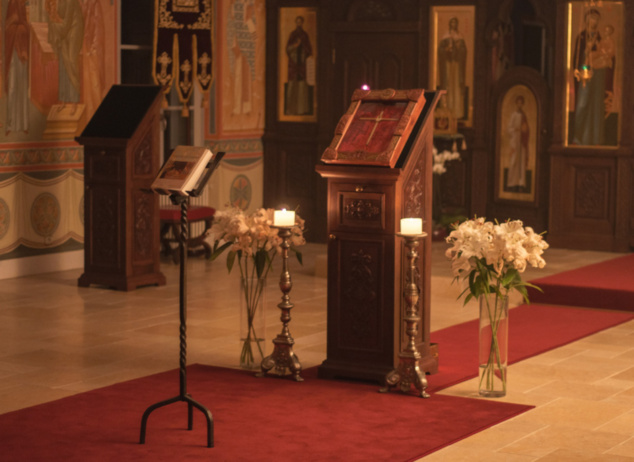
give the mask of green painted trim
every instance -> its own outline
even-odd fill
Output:
[[[84,161],[84,154],[83,147],[74,147],[44,148],[2,149],[0,144],[0,169],[9,169],[17,167],[25,167],[43,165],[61,165],[69,163],[78,163]]]
[[[84,250],[84,244],[77,241],[71,238],[69,238],[66,242],[58,246],[44,249],[37,249],[28,247],[21,244],[14,250],[5,254],[0,255],[0,261],[14,259],[37,256],[54,254],[80,250]]]

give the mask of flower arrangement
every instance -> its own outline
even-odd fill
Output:
[[[502,322],[506,323],[509,293],[514,290],[521,294],[526,303],[529,303],[527,287],[539,288],[527,282],[522,281],[521,275],[529,265],[538,268],[543,268],[545,264],[542,254],[548,247],[548,243],[530,227],[524,227],[522,221],[518,220],[495,223],[477,217],[458,224],[445,240],[451,246],[446,252],[446,256],[452,260],[452,272],[456,281],[466,281],[468,285],[458,298],[465,295],[464,304],[475,298],[480,299],[481,319],[486,316],[490,323],[491,340],[485,352],[485,362],[481,361],[480,389],[490,390],[494,385],[496,378],[500,379],[504,394],[506,391],[506,352],[500,350],[499,330]],[[506,337],[501,340],[506,343]]]
[[[258,335],[254,321],[257,307],[262,299],[266,279],[276,255],[281,252],[282,239],[279,237],[277,229],[273,227],[274,210],[261,208],[248,215],[240,209],[236,207],[216,212],[211,230],[215,239],[211,260],[215,259],[228,249],[226,263],[229,274],[237,262],[241,277],[241,282],[246,304],[247,333],[243,341],[240,364],[247,368],[257,366],[252,344],[255,342],[260,358],[263,358],[262,334]],[[295,226],[291,229],[290,250],[294,252],[301,265],[303,255],[297,251],[296,247],[305,244],[304,233],[304,220],[295,214]]]
[[[453,151],[445,150],[440,152],[434,147],[432,152],[433,154],[433,161],[432,172],[434,176],[433,183],[433,201],[432,206],[433,228],[432,240],[442,240],[447,236],[448,230],[448,226],[458,220],[462,220],[467,218],[457,213],[447,214],[443,213],[443,205],[441,183],[440,176],[444,174],[447,170],[446,163],[450,161],[461,159],[460,154],[455,148]]]
[[[447,150],[445,150],[439,153],[437,149],[433,147],[433,160],[432,173],[437,175],[441,175],[446,172],[446,162],[454,160],[460,160],[460,153],[456,151],[452,152]]]

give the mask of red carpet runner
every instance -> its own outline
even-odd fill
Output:
[[[253,461],[257,462],[278,461],[408,461],[445,446],[527,410],[530,406],[438,395],[426,400],[397,393],[379,394],[377,385],[323,380],[308,377],[303,383],[273,378],[258,379],[241,371],[196,365],[188,368],[189,390],[193,397],[212,411],[215,423],[215,448],[206,448],[206,425],[201,412],[194,412],[194,431],[186,431],[186,404],[174,404],[155,411],[149,418],[146,445],[138,444],[141,416],[148,405],[178,394],[178,371],[172,371],[134,380],[0,416],[0,436],[3,461],[118,461]]]
[[[622,257],[530,281],[543,290],[543,293],[529,289],[530,300],[535,303],[588,307],[628,311],[634,312],[634,254],[629,254]]]
[[[148,405],[178,395],[178,374],[176,370],[122,383],[0,416],[0,442],[3,461],[189,461],[203,460],[234,461],[407,461],[416,459],[530,409],[526,406],[495,401],[435,395],[426,400],[397,392],[378,394],[378,385],[354,382],[321,380],[314,377],[315,368],[305,371],[306,382],[301,383],[272,378],[259,379],[241,371],[197,365],[188,368],[189,393],[212,411],[215,423],[215,448],[206,448],[206,426],[202,413],[194,411],[194,431],[186,431],[186,404],[178,403],[156,410],[149,418],[146,445],[138,444],[141,416]],[[528,306],[510,310],[511,334],[510,354],[512,363],[633,318],[632,314],[545,306]],[[440,373],[428,377],[430,391],[435,391],[477,374],[477,329],[474,321],[435,332],[431,337],[440,347]]]
[[[564,345],[634,318],[634,314],[621,312],[531,304],[520,306],[509,310],[509,365]],[[433,392],[477,376],[478,372],[477,348],[473,346],[478,344],[478,319],[431,333],[431,341],[439,344],[439,373],[428,377],[428,391]],[[512,386],[512,376],[509,376],[509,386]]]

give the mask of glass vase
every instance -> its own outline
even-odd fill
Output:
[[[240,367],[244,369],[253,370],[259,370],[262,361],[264,357],[265,347],[265,317],[266,295],[266,280],[259,278],[241,278],[240,295]]]
[[[507,385],[508,339],[508,297],[499,297],[494,293],[479,297],[480,318],[479,323],[479,395],[486,397],[502,397],[506,395]]]

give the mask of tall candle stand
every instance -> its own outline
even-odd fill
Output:
[[[409,337],[409,342],[405,350],[399,352],[399,366],[386,375],[384,387],[378,391],[387,392],[399,383],[401,391],[406,393],[410,391],[413,385],[418,391],[417,395],[427,399],[430,395],[426,393],[427,383],[424,372],[421,371],[419,363],[421,355],[416,346],[416,339],[418,332],[418,324],[421,318],[418,311],[419,290],[416,261],[418,257],[417,247],[421,238],[426,237],[427,233],[417,234],[410,234],[396,233],[405,240],[405,245],[408,249],[407,258],[409,263],[408,280],[403,292],[404,298],[407,305],[404,320],[406,327],[406,332]]]
[[[292,288],[292,283],[290,274],[288,270],[288,263],[289,239],[291,235],[291,227],[278,227],[278,234],[282,241],[281,247],[282,251],[282,271],[280,279],[279,286],[282,292],[282,301],[277,305],[281,311],[281,321],[283,325],[281,333],[273,340],[274,350],[272,354],[262,360],[261,367],[261,372],[256,375],[263,378],[271,369],[275,369],[275,375],[284,376],[287,368],[292,374],[295,381],[300,382],[304,380],[300,375],[302,367],[298,358],[293,351],[294,340],[291,335],[288,325],[291,319],[290,312],[294,305],[290,301],[289,293]]]

